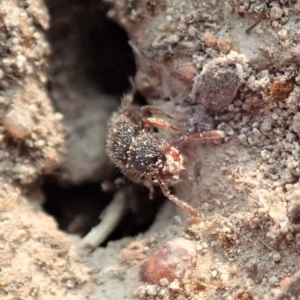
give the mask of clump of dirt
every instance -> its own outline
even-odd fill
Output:
[[[6,183],[17,182],[23,184],[32,184],[43,172],[51,172],[60,161],[61,157],[65,150],[65,143],[66,131],[61,122],[62,115],[54,111],[50,97],[45,88],[47,81],[47,76],[44,71],[50,50],[43,31],[49,29],[49,18],[45,7],[42,3],[26,6],[24,2],[17,6],[10,1],[3,1],[0,6],[0,33],[2,42],[1,46],[0,77],[0,117],[2,121],[0,125],[1,160],[0,169],[0,181]]]
[[[194,78],[193,88],[191,94],[191,102],[194,103],[202,104],[206,109],[214,111],[221,111],[229,105],[236,95],[239,88],[243,81],[243,65],[245,69],[246,67],[245,57],[236,55],[229,55],[224,58],[215,59],[205,65],[201,73]]]

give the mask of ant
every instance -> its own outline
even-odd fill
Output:
[[[134,182],[144,184],[150,190],[150,198],[152,198],[154,190],[153,185],[158,184],[165,196],[176,204],[192,217],[192,223],[196,224],[200,222],[200,217],[198,213],[192,206],[181,200],[171,193],[169,187],[179,180],[179,172],[184,169],[183,162],[183,158],[179,151],[178,146],[190,140],[200,140],[202,141],[219,139],[224,137],[223,131],[214,130],[201,133],[195,133],[186,135],[182,135],[174,141],[169,143],[158,134],[154,129],[171,129],[178,132],[180,130],[160,118],[150,117],[151,114],[162,115],[172,118],[172,116],[168,115],[158,108],[151,106],[138,107],[132,104],[133,99],[131,95],[126,95],[123,100],[120,109],[111,118],[108,124],[107,151],[110,158],[123,173],[126,176]]]

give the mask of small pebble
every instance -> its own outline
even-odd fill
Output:
[[[212,278],[216,278],[218,273],[216,270],[213,270],[211,273]]]
[[[282,40],[286,40],[288,36],[288,31],[284,28],[282,28],[278,33],[279,38]]]
[[[170,22],[173,20],[172,16],[168,15],[167,14],[166,19],[169,23]]]
[[[0,106],[7,106],[8,105],[8,101],[3,97],[0,96]]]
[[[178,281],[179,280],[175,280],[167,287],[170,289],[174,291],[179,291],[180,289],[180,285]]]
[[[219,49],[222,53],[227,54],[232,50],[233,46],[233,40],[231,38],[227,37],[223,37],[218,39],[217,44]]]
[[[188,83],[192,83],[193,78],[194,78],[197,73],[197,69],[196,67],[192,65],[187,65],[189,66],[184,66],[180,71],[180,73],[182,77],[183,80]]]
[[[273,254],[273,259],[275,263],[279,263],[281,260],[282,259],[280,253],[277,252]]]
[[[223,283],[227,283],[229,280],[229,275],[225,273],[224,273],[220,275],[220,279]]]
[[[161,278],[159,282],[161,286],[168,286],[169,284],[169,283],[168,279],[164,278],[162,278],[162,280]]]
[[[281,18],[283,14],[283,12],[281,8],[277,6],[273,6],[270,11],[270,16],[271,20],[276,20]]]
[[[18,107],[11,109],[4,117],[2,121],[3,121],[3,125],[8,134],[14,138],[19,139],[23,139],[29,136],[33,130],[34,126],[33,120],[32,119],[30,115],[25,109],[20,107]]]
[[[153,285],[147,285],[146,287],[146,291],[147,295],[151,296],[155,296],[157,292],[156,289],[157,288]]]
[[[188,34],[193,37],[196,36],[196,35],[198,31],[193,25],[190,25],[188,28]]]
[[[271,118],[268,117],[264,119],[260,126],[260,128],[261,132],[266,133],[270,131],[271,131],[273,122]]]
[[[171,35],[166,38],[166,42],[170,43],[171,44],[175,44],[179,42],[179,38],[178,35],[174,35],[176,34],[172,35]]]
[[[196,251],[194,243],[190,241],[183,238],[177,238],[164,244],[155,252],[149,257],[141,267],[140,273],[140,277],[142,281],[152,284],[165,284],[165,280],[171,282],[177,279],[180,280],[187,280],[189,276],[194,268],[196,263]]]
[[[217,38],[211,33],[212,32],[206,31],[203,36],[203,40],[206,46],[208,47],[212,47],[216,46],[217,42]]]

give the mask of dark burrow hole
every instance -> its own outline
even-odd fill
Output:
[[[125,31],[117,24],[105,16],[109,7],[97,0],[45,0],[51,19],[51,26],[47,34],[52,50],[52,59],[50,65],[51,80],[49,82],[49,93],[58,88],[64,91],[65,85],[83,88],[87,86],[92,86],[101,93],[112,94],[119,97],[130,89],[129,77],[134,75],[136,71],[136,66],[133,53],[128,43],[128,37]],[[99,223],[99,218],[106,207],[112,200],[116,191],[104,191],[101,186],[102,182],[87,182],[77,185],[63,182],[56,175],[50,175],[43,178],[42,190],[45,197],[44,208],[46,212],[55,217],[61,230],[83,236],[93,227]],[[124,179],[123,189],[126,190],[127,210],[118,226],[101,246],[106,245],[108,241],[120,239],[126,236],[134,236],[141,232],[145,232],[151,226],[160,207],[165,199],[159,189],[157,189],[153,200],[149,200],[149,191],[143,186],[134,184]],[[135,101],[141,105],[145,104],[145,99],[137,93]],[[107,179],[112,182],[117,178],[124,178],[119,172],[112,178]]]
[[[111,202],[115,193],[103,191],[100,184],[86,182],[79,185],[62,184],[58,182],[56,178],[52,176],[48,176],[44,178],[42,189],[46,197],[44,208],[46,212],[55,217],[61,229],[69,233],[74,233],[83,236],[89,232],[91,228],[99,224],[100,220],[99,218],[107,205]],[[108,241],[121,239],[126,236],[134,236],[141,232],[145,232],[152,225],[158,211],[165,199],[160,190],[156,189],[153,201],[149,199],[149,191],[144,186],[126,182],[124,188],[126,192],[127,204],[127,210],[116,229],[111,233],[107,239],[101,246],[105,246]]]
[[[119,96],[130,89],[129,77],[134,75],[136,70],[136,66],[133,52],[128,43],[128,36],[125,30],[120,27],[117,23],[106,17],[109,7],[98,0],[44,0],[50,15],[50,28],[47,34],[48,39],[51,45],[52,56],[55,60],[55,65],[50,66],[53,81],[60,80],[59,85],[62,81],[62,73],[68,71],[68,77],[73,76],[73,81],[75,85],[81,84],[87,81],[89,85],[93,84],[97,88],[103,93],[112,94]]]

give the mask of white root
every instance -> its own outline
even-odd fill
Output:
[[[112,201],[107,207],[103,213],[103,217],[101,221],[98,225],[91,229],[91,231],[83,238],[82,242],[82,246],[90,249],[94,249],[100,245],[109,235],[116,227],[119,223],[125,212],[126,208],[126,198],[124,193],[121,189],[121,191],[117,192]]]

